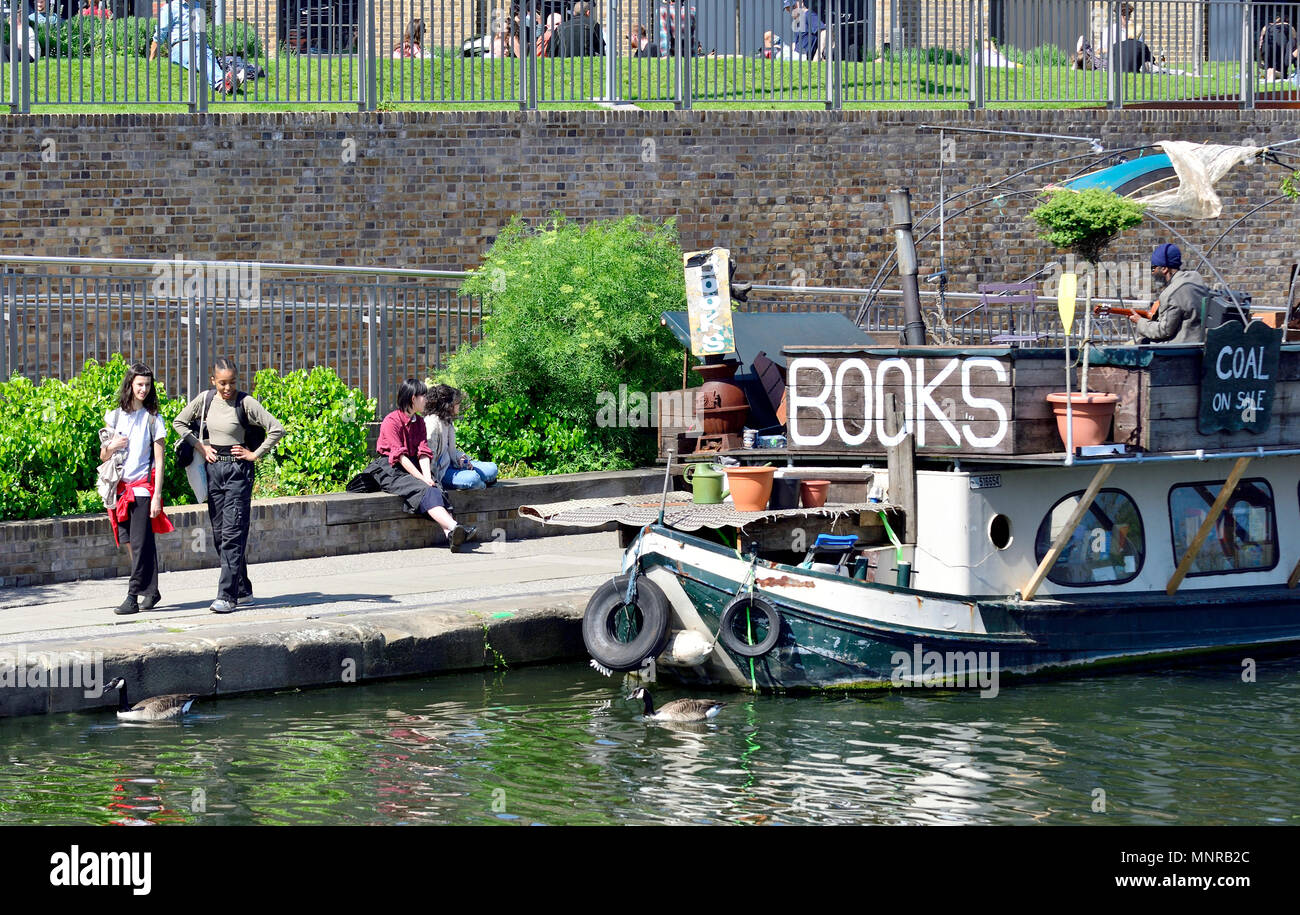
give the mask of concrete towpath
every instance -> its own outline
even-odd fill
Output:
[[[356,682],[369,679],[582,657],[580,619],[588,597],[600,583],[618,572],[621,553],[614,531],[475,545],[472,551],[453,555],[444,547],[249,565],[256,599],[231,614],[216,615],[207,610],[216,593],[217,569],[165,572],[160,577],[161,604],[131,617],[112,614],[127,592],[124,578],[0,590],[0,717],[113,705],[117,695],[86,696],[85,681],[125,676],[132,698],[180,691],[204,695]]]

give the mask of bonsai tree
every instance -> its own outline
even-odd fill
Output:
[[[1047,192],[1048,201],[1031,211],[1030,216],[1038,222],[1041,228],[1040,237],[1055,245],[1072,251],[1079,257],[1094,266],[1099,262],[1106,247],[1119,233],[1142,222],[1144,209],[1141,205],[1110,191],[1091,189],[1080,192],[1059,189]]]

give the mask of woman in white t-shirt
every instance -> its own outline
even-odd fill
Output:
[[[115,508],[108,513],[115,540],[120,546],[119,525],[127,525],[132,559],[128,596],[113,612],[123,615],[151,609],[159,602],[157,553],[155,534],[175,530],[163,511],[162,498],[166,425],[158,414],[158,403],[151,370],[141,363],[134,363],[129,368],[117,393],[117,406],[105,414],[105,428],[114,433],[100,449],[101,463],[121,451],[124,455]]]

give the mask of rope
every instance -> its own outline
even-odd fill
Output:
[[[880,511],[879,515],[882,521],[884,528],[889,539],[894,546],[896,551],[896,561],[899,562],[903,561],[903,548],[901,542],[892,529],[888,521],[884,511]]]

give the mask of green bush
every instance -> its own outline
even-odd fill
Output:
[[[259,462],[257,480],[258,495],[308,494],[338,490],[369,461],[365,423],[375,416],[375,403],[358,390],[348,388],[332,369],[319,366],[310,371],[298,369],[281,377],[274,369],[264,369],[255,376],[253,396],[285,426],[286,434],[274,452]]]
[[[1142,206],[1111,191],[1091,189],[1080,192],[1059,189],[1047,192],[1047,202],[1032,210],[1029,215],[1041,226],[1040,237],[1055,245],[1072,251],[1089,263],[1096,264],[1100,259],[1105,248],[1118,233],[1142,222],[1144,210]]]
[[[682,256],[673,220],[657,226],[637,216],[582,227],[557,215],[538,228],[528,228],[517,218],[502,230],[483,263],[462,286],[461,293],[484,298],[483,342],[456,352],[441,379],[468,391],[456,438],[465,450],[501,463],[527,462],[537,469],[557,472],[633,466],[654,459],[654,438],[635,428],[602,428],[596,422],[600,393],[626,389],[647,394],[679,386],[681,348],[660,321],[661,312],[686,308]]]
[[[100,18],[77,15],[52,28],[41,26],[36,29],[38,42],[45,55],[52,57],[146,57],[157,29],[156,18],[128,17],[107,21]],[[210,26],[205,30],[209,46],[217,57],[234,54],[251,60],[263,54],[258,34],[253,26],[245,22],[236,20],[219,26]],[[169,53],[168,48],[159,48],[159,59],[166,60]],[[7,41],[7,23],[4,30]]]
[[[36,518],[72,513],[86,504],[77,492],[94,489],[100,444],[98,434],[128,365],[119,354],[104,365],[88,360],[80,375],[65,383],[49,378],[36,385],[20,375],[0,384],[0,520]],[[168,448],[164,492],[166,504],[178,504],[191,498],[183,475],[171,467],[172,455]],[[160,414],[168,424],[184,405],[180,400],[169,400],[159,387]]]
[[[0,521],[103,511],[94,489],[99,447],[98,433],[128,366],[123,356],[117,355],[104,365],[89,360],[79,375],[66,383],[49,378],[36,385],[20,375],[0,384]],[[275,453],[257,464],[257,495],[307,494],[338,489],[367,462],[365,423],[374,416],[374,404],[357,391],[348,390],[332,370],[318,367],[310,372],[301,370],[280,378],[272,369],[258,373],[253,394],[286,426],[287,433]],[[164,503],[170,507],[194,502],[185,472],[174,465],[175,436],[170,425],[187,403],[181,398],[169,398],[159,385],[160,415],[169,431],[164,480]]]

